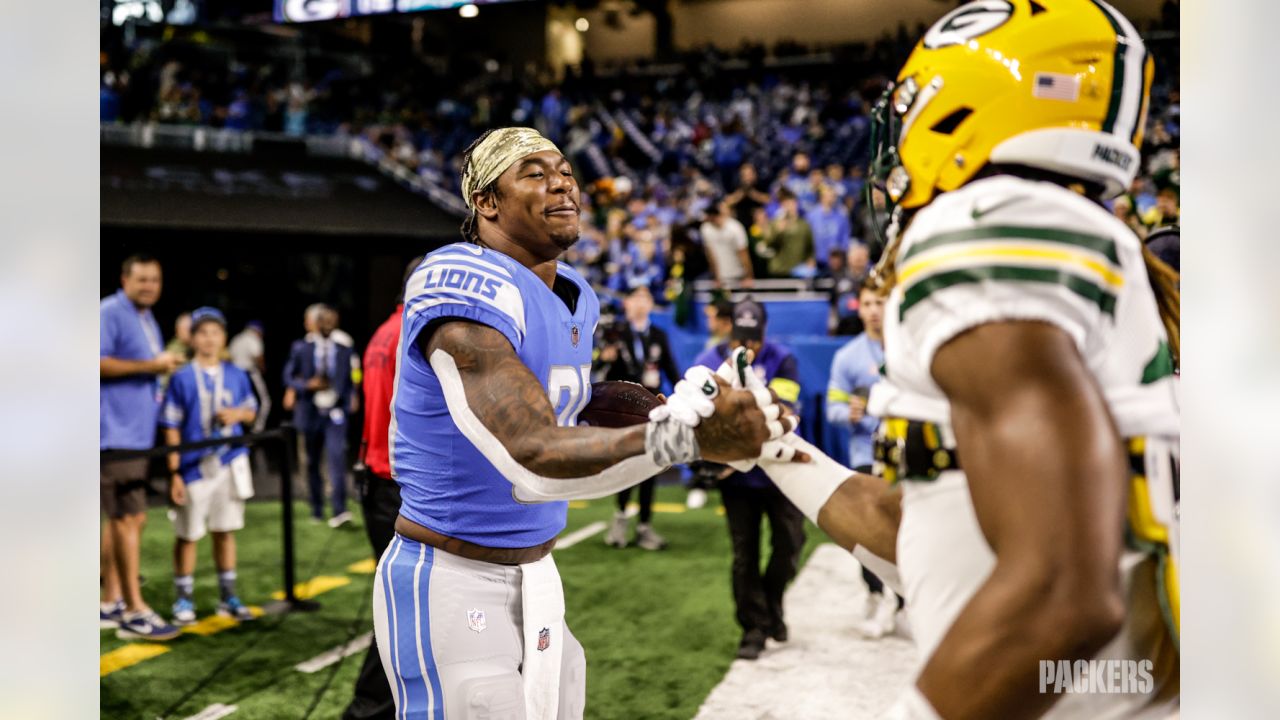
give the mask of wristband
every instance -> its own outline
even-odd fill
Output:
[[[691,462],[699,458],[699,449],[695,434],[694,428],[672,417],[659,420],[652,420],[646,425],[645,446],[646,453],[653,463],[661,467],[668,467],[672,465]]]
[[[785,454],[788,460],[779,459],[772,453],[761,457],[758,464],[783,493],[808,518],[816,523],[821,509],[840,485],[855,472],[841,465],[812,445],[793,434],[785,437],[779,442],[809,455],[810,461],[806,463],[791,462],[789,458],[794,452]]]

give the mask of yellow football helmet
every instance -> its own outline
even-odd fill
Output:
[[[1100,185],[1108,196],[1124,191],[1136,175],[1154,65],[1137,31],[1125,17],[1102,0],[976,0],[951,11],[930,28],[913,51],[892,87],[876,107],[873,119],[871,181],[885,192],[887,210],[921,208],[938,193],[960,188],[988,164],[1029,166]]]

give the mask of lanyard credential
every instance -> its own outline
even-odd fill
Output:
[[[162,348],[161,339],[155,329],[147,322],[146,311],[138,311],[137,317],[153,357],[161,352]]]
[[[203,434],[206,439],[214,437],[213,430],[213,424],[217,411],[222,408],[223,384],[223,368],[220,362],[211,373],[203,368],[199,368],[200,376],[196,384],[199,397],[201,426]],[[206,384],[204,375],[212,376],[214,388],[211,396]],[[218,434],[225,437],[228,433],[228,428],[220,428]]]

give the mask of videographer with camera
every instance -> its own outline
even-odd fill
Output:
[[[641,285],[631,289],[623,301],[624,317],[602,330],[594,376],[600,380],[636,382],[655,394],[661,392],[663,376],[673,387],[681,377],[674,360],[666,333],[660,328],[653,326],[649,319],[655,302],[647,286]],[[655,478],[650,478],[639,485],[639,512],[635,543],[645,550],[660,550],[666,546],[666,540],[652,529],[651,522]],[[629,487],[617,494],[618,509],[605,539],[606,544],[620,548],[626,547],[629,521],[625,513],[633,489]]]
[[[862,281],[858,293],[858,315],[865,330],[839,349],[833,358],[827,395],[826,418],[829,423],[850,428],[849,466],[859,472],[872,474],[874,436],[879,424],[879,419],[867,413],[867,400],[872,386],[880,380],[880,368],[884,362],[883,334],[886,293],[880,290],[870,277]],[[862,574],[870,593],[865,611],[866,619],[858,628],[868,637],[880,637],[893,631],[900,600],[892,590],[886,588],[877,576],[863,567]]]

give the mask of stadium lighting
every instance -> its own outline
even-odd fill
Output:
[[[469,3],[459,7],[459,13],[461,17],[470,19],[478,16],[479,10],[475,4]]]
[[[575,27],[577,31],[586,33],[589,30],[590,24],[588,20],[584,17],[579,17],[575,22]]]

